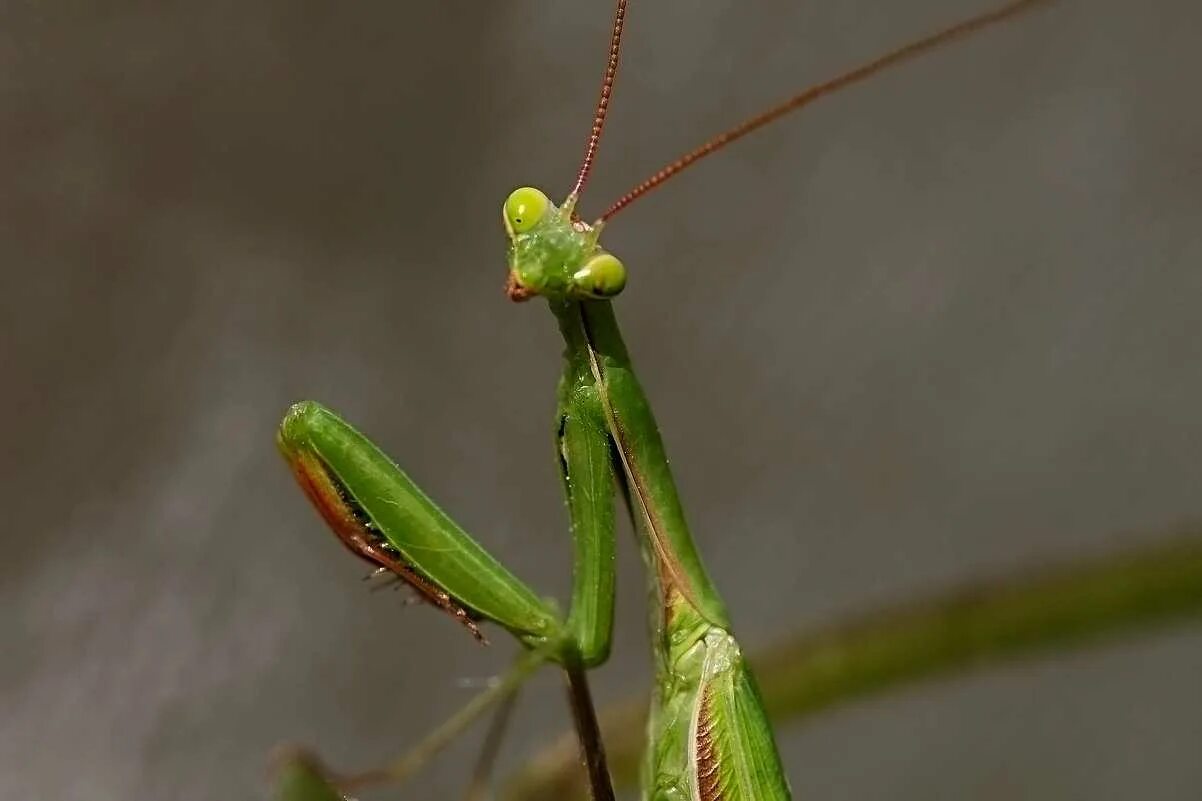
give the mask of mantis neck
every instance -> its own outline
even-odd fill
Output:
[[[662,635],[670,625],[674,605],[684,603],[711,625],[730,629],[724,604],[705,569],[690,534],[656,421],[635,373],[609,301],[550,302],[566,343],[566,373],[592,380],[599,393],[611,438],[625,481],[625,488],[632,516],[644,539],[644,554],[656,579],[659,602],[656,606],[655,627]]]

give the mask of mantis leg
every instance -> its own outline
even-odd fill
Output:
[[[570,369],[561,383],[557,435],[557,451],[575,548],[572,606],[566,634],[552,609],[444,513],[376,445],[327,409],[311,401],[294,405],[280,426],[279,445],[303,490],[347,548],[370,563],[393,572],[416,589],[422,597],[452,615],[480,637],[475,621],[485,619],[499,623],[532,647],[559,640],[574,645],[572,659],[588,668],[607,659],[612,632],[614,589],[613,455],[599,396],[590,373]]]
[[[570,364],[561,383],[557,435],[557,451],[575,546],[573,593],[568,629],[565,633],[554,610],[473,539],[417,487],[415,483],[372,442],[323,406],[310,401],[294,405],[280,426],[279,446],[305,493],[345,545],[364,560],[397,574],[429,601],[458,619],[479,636],[476,620],[487,619],[503,625],[532,648],[560,640],[582,666],[591,667],[607,659],[612,631],[614,590],[613,454],[598,391],[590,373]],[[567,651],[551,658],[568,658]]]
[[[594,801],[612,801],[614,795],[585,670],[607,660],[612,636],[615,574],[614,555],[614,517],[615,459],[599,388],[587,362],[577,358],[580,354],[569,349],[565,354],[565,367],[559,388],[559,410],[557,428],[557,449],[574,547],[573,591],[568,620],[568,632],[576,648],[576,662],[564,664],[570,702]]]
[[[377,446],[326,408],[310,401],[294,405],[281,424],[277,442],[302,488],[347,548],[366,561],[389,570],[414,587],[421,596],[456,617],[479,637],[476,620],[488,620],[504,626],[531,650],[530,658],[560,662],[567,672],[573,709],[589,757],[590,779],[598,798],[613,798],[584,671],[606,659],[611,639],[614,587],[612,454],[596,387],[571,381],[573,374],[588,378],[590,374],[569,370],[560,387],[560,411],[557,425],[559,461],[576,545],[573,598],[568,626],[564,625],[551,605],[537,596],[442,511]]]
[[[615,585],[614,547],[614,496],[615,478],[611,445],[598,393],[590,381],[576,383],[569,371],[561,385],[557,437],[558,453],[574,548],[572,597],[567,626],[578,651],[581,666],[587,668],[601,664],[608,658],[612,634]]]
[[[641,539],[651,581],[651,621],[657,684],[649,722],[649,739],[644,765],[644,797],[656,801],[787,801],[790,793],[762,702],[731,629],[722,600],[703,565],[688,528],[655,419],[636,376],[608,301],[565,304],[555,310],[570,351],[579,351],[595,378],[608,430],[622,468],[626,498]]]
[[[281,425],[277,441],[301,487],[347,548],[368,562],[391,571],[413,586],[423,597],[461,621],[479,636],[475,621],[488,619],[506,628],[531,649],[551,648],[553,660],[568,643],[564,626],[551,605],[536,594],[471,537],[416,486],[414,482],[372,442],[319,403],[305,402],[293,405]]]

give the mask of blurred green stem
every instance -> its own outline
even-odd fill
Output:
[[[500,679],[474,698],[454,715],[433,731],[413,749],[382,768],[339,778],[337,784],[345,794],[382,784],[403,782],[421,768],[455,739],[494,704],[514,695],[528,676],[547,661],[547,654],[543,651],[522,652],[512,668]]]
[[[285,746],[278,749],[272,758],[274,779],[273,801],[344,801],[343,796],[331,785],[326,777],[324,768],[315,756],[296,746]]]
[[[1188,538],[1177,538],[1106,557],[989,583],[973,584],[914,603],[881,610],[828,629],[796,635],[751,657],[769,714],[779,723],[795,722],[829,708],[884,690],[906,687],[918,681],[994,664],[1033,653],[1078,647],[1103,637],[1139,631],[1202,613],[1202,537],[1194,530]],[[577,762],[575,737],[567,735],[539,754],[508,782],[501,799],[528,801],[564,801],[587,798]],[[615,785],[627,785],[637,781],[648,700],[642,699],[604,710],[601,723]]]

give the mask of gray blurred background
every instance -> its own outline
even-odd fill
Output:
[[[430,3],[59,2],[0,2],[0,340],[4,557],[0,562],[0,799],[201,799],[262,797],[266,753],[283,739],[312,744],[338,767],[363,768],[402,751],[509,660],[508,642],[484,651],[445,617],[362,585],[363,566],[340,548],[302,499],[273,448],[273,429],[290,401],[314,397],[336,408],[389,450],[432,494],[534,586],[564,598],[570,555],[549,438],[560,342],[547,312],[505,301],[499,205],[512,186],[534,182],[558,197],[569,187],[587,132],[612,10],[608,1],[446,0]],[[699,539],[749,647],[834,616],[957,580],[1128,545],[1202,513],[1202,316],[1202,114],[1196,101],[1202,9],[1196,2],[1064,2],[844,93],[727,151],[619,216],[606,238],[633,273],[618,310],[659,416]],[[855,706],[781,735],[796,796],[805,799],[1197,799],[1202,792],[1202,630],[1176,629],[1053,661],[1032,662]],[[589,215],[676,153],[769,101],[986,4],[950,1],[703,2],[635,2],[610,126],[583,209]],[[613,660],[595,678],[602,701],[625,697],[648,680],[642,578],[631,538],[624,532],[618,633]],[[526,696],[502,762],[509,769],[567,724],[557,680],[545,675]],[[407,789],[370,798],[455,798],[478,732]]]

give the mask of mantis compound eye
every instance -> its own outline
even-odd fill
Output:
[[[534,228],[544,216],[551,204],[547,196],[538,189],[530,187],[522,187],[513,191],[506,200],[503,209],[503,216],[507,229],[513,234],[524,233]]]
[[[619,259],[608,253],[600,253],[591,258],[571,277],[578,290],[588,296],[596,298],[610,298],[621,292],[626,283],[626,269]]]

